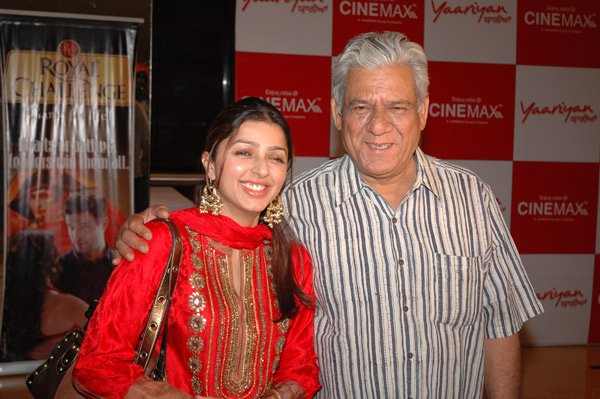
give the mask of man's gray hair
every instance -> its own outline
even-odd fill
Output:
[[[342,113],[348,71],[354,67],[372,69],[399,64],[407,65],[412,70],[417,100],[419,109],[428,94],[429,81],[427,60],[423,49],[419,44],[409,41],[407,37],[399,32],[387,31],[383,32],[371,32],[358,35],[350,40],[341,54],[334,59],[332,70],[332,91],[338,110]]]

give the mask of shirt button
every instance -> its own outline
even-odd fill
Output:
[[[404,260],[403,259],[399,259],[398,264],[401,266],[405,265],[404,264]]]
[[[395,217],[392,218],[392,222],[393,224],[397,223],[397,218]]]
[[[402,308],[404,312],[407,312],[409,310],[408,306],[404,305]]]
[[[407,357],[409,358],[407,359],[412,359],[413,357],[413,353],[408,353]]]

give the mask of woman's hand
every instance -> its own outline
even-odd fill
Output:
[[[164,205],[153,205],[141,212],[131,215],[122,225],[119,230],[115,244],[116,252],[112,262],[115,266],[120,262],[123,256],[130,261],[134,259],[133,249],[137,250],[143,253],[147,252],[149,248],[147,242],[152,239],[152,235],[150,231],[144,224],[157,218],[169,218],[169,209]]]

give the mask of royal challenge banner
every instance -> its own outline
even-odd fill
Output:
[[[112,248],[119,225],[132,210],[132,134],[133,130],[135,45],[138,21],[121,19],[113,20],[89,16],[45,14],[31,16],[17,12],[0,12],[0,38],[2,74],[2,102],[4,153],[4,242],[2,328],[0,344],[0,362],[43,359],[68,330],[84,322],[83,314],[89,302],[99,298],[112,270]]]

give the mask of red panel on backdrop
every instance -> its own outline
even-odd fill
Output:
[[[595,248],[595,240],[597,216],[598,187],[590,187],[590,182],[598,182],[599,164],[585,163],[513,162],[513,183],[511,231],[520,253],[593,253]]]
[[[439,62],[430,62],[429,67],[431,83],[429,114],[427,125],[422,137],[422,148],[429,154],[446,159],[483,160],[512,160],[513,155],[514,125],[515,65],[478,64]]]
[[[600,343],[600,255],[596,255],[595,258],[593,285],[592,299],[591,308],[590,325],[588,343]]]
[[[329,156],[330,128],[330,111],[331,61],[330,57],[289,55],[236,52],[236,100],[248,96],[255,96],[263,98],[278,108],[287,120],[291,128],[295,146],[295,155],[300,156],[323,157]]]
[[[341,53],[348,40],[360,33],[372,31],[398,31],[404,33],[410,40],[424,45],[424,0],[411,1],[393,0],[380,1],[368,0],[334,0],[333,19],[333,42],[332,55],[336,56]]]
[[[541,1],[518,1],[517,44],[517,64],[587,67],[600,67],[600,52],[597,47],[600,40],[600,28],[599,24],[600,4],[597,0],[545,0]]]

